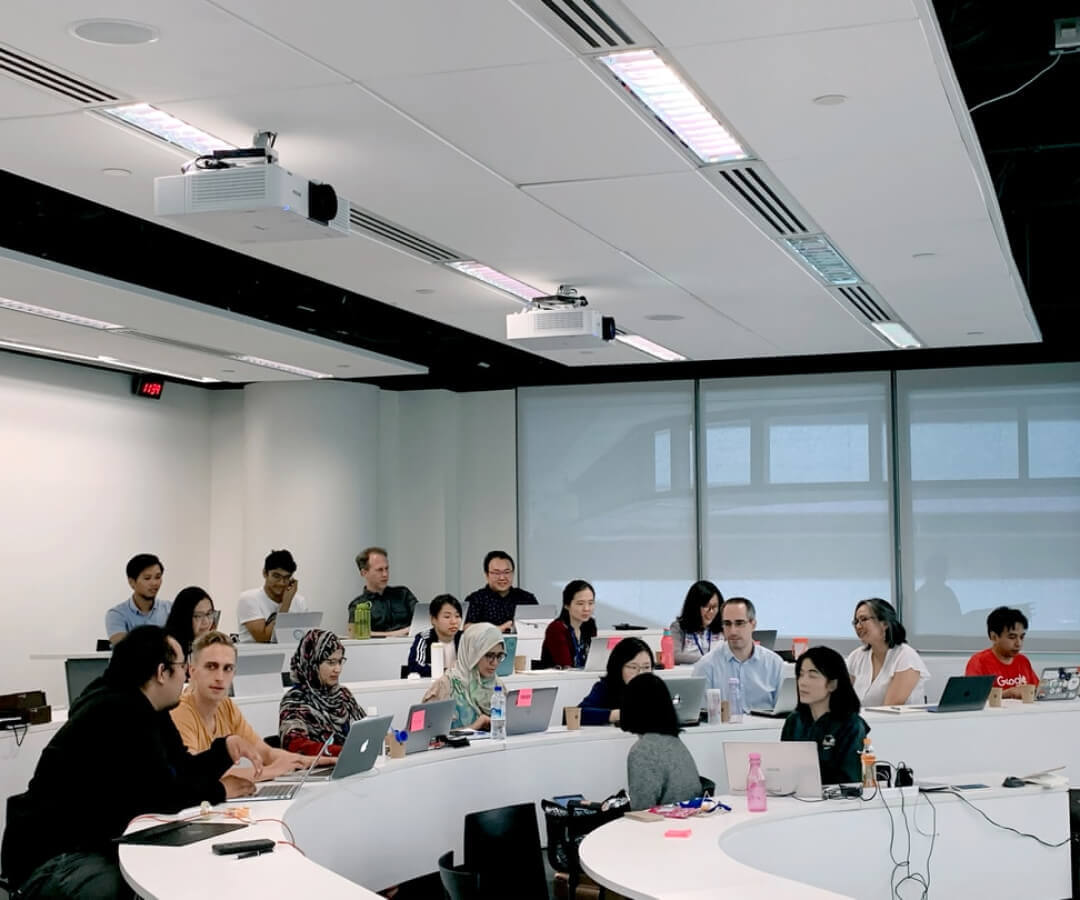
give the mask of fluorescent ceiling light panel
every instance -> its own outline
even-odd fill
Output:
[[[224,149],[235,149],[232,145],[146,103],[138,103],[102,109],[101,112],[110,117],[125,123],[167,142],[200,155],[209,155],[213,150]]]
[[[749,154],[719,120],[698,98],[673,68],[653,50],[639,50],[599,57],[599,62],[604,65],[623,83],[696,155],[702,164],[718,163],[749,158]]]
[[[29,304],[0,297],[0,308],[28,314],[80,326],[109,331],[122,330],[126,326],[99,320],[45,307]]]
[[[639,335],[633,334],[616,334],[615,340],[663,361],[686,361],[687,357],[680,354]]]
[[[848,285],[858,283],[861,279],[851,266],[824,235],[815,235],[810,237],[784,239],[788,245],[802,261],[827,283],[833,285]]]
[[[231,355],[227,358],[237,361],[265,368],[314,379],[322,379],[333,378],[333,375],[254,356],[238,355]]]
[[[499,271],[476,261],[467,260],[447,263],[450,267],[462,273],[508,293],[524,301],[530,301],[546,295],[544,291],[538,290]]]
[[[902,324],[895,322],[872,322],[872,326],[883,336],[895,346],[902,349],[922,348],[923,344]]]
[[[0,348],[6,348],[45,356],[90,362],[95,364],[102,363],[130,370],[153,374],[162,375],[198,383],[220,383],[219,379],[203,376],[194,376],[152,368],[125,362],[106,356],[94,356],[7,340],[0,340]]]

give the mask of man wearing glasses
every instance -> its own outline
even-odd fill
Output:
[[[734,597],[724,601],[720,612],[725,640],[693,665],[692,675],[706,678],[707,688],[723,690],[727,694],[729,678],[736,677],[740,682],[743,710],[772,708],[782,681],[783,661],[776,653],[754,643],[753,632],[756,626],[756,612],[753,603],[746,598]]]
[[[239,638],[240,642],[278,642],[274,630],[276,617],[280,613],[309,611],[305,598],[298,593],[298,582],[293,576],[298,566],[289,550],[272,550],[265,560],[263,570],[264,586],[242,592],[237,608],[238,620],[241,627]]]
[[[482,622],[495,624],[504,634],[513,630],[516,606],[539,603],[534,595],[513,585],[515,566],[509,553],[499,550],[488,552],[484,559],[484,568],[487,585],[469,595],[465,601],[468,606],[464,626],[467,630],[471,624]]]

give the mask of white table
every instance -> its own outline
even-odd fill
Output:
[[[891,900],[890,828],[894,830],[896,859],[910,859],[912,872],[926,873],[932,833],[934,844],[930,862],[931,896],[1057,900],[1070,894],[1070,853],[1068,843],[1054,850],[990,825],[957,797],[947,794],[931,794],[934,809],[912,788],[886,790],[870,802],[855,800],[802,803],[791,798],[773,798],[765,813],[748,813],[742,797],[727,798],[735,811],[681,821],[644,822],[622,819],[603,826],[585,838],[579,851],[583,868],[594,880],[635,900],[687,900],[727,894],[744,898],[793,898],[797,900],[844,897],[872,900]],[[998,787],[964,793],[968,800],[996,821],[1036,835],[1052,843],[1069,838],[1067,790],[1032,787],[1009,789]],[[964,780],[1000,785],[1002,772],[966,776]],[[690,828],[687,838],[665,837],[667,830]],[[909,884],[900,895],[917,896]]]

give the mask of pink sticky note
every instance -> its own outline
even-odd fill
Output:
[[[688,828],[686,829],[670,829],[665,832],[663,836],[670,838],[689,838],[693,831]]]
[[[413,712],[410,718],[408,730],[410,732],[415,732],[422,731],[425,726],[425,710],[421,709]]]
[[[533,693],[533,688],[520,688],[517,693],[515,706],[520,707],[530,707],[532,703]]]
[[[610,650],[614,648],[621,640],[623,638],[616,636],[607,638],[607,649]]]

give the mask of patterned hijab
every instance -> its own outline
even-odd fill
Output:
[[[341,744],[348,734],[351,722],[364,717],[364,713],[349,690],[340,684],[329,687],[322,684],[319,675],[319,665],[344,648],[335,633],[319,629],[310,629],[301,640],[291,660],[290,674],[294,685],[281,699],[279,715],[279,730],[282,735],[297,731],[316,741],[324,741],[332,734],[334,744]]]
[[[460,703],[467,704],[479,715],[489,715],[494,687],[501,682],[496,676],[484,680],[476,670],[477,664],[487,653],[504,649],[502,632],[495,625],[488,623],[475,623],[465,630],[460,641],[455,662],[448,672],[452,694]]]

